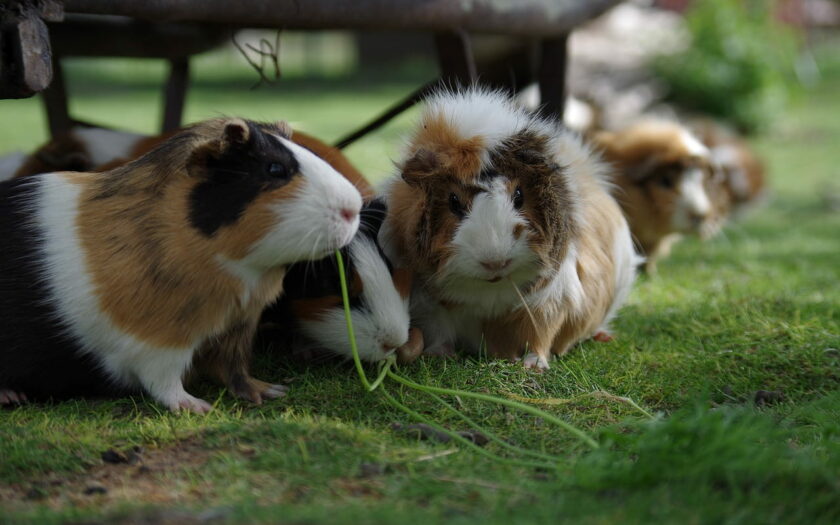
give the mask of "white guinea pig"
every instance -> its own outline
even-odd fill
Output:
[[[404,269],[394,268],[379,246],[377,237],[387,210],[383,200],[376,200],[364,205],[361,213],[359,230],[349,245],[341,250],[346,268],[349,301],[356,340],[360,358],[367,361],[378,361],[396,352],[402,361],[408,361],[414,358],[422,347],[419,330],[410,328],[409,305],[409,293],[411,286],[411,273]],[[326,350],[340,356],[351,357],[352,353],[343,306],[337,262],[333,255],[318,261],[297,264],[290,267],[284,281],[284,294],[278,303],[267,309],[263,316],[263,324],[268,327],[278,327],[297,336],[287,337],[275,332],[294,352]]]
[[[385,190],[389,209],[380,237],[389,256],[414,272],[411,311],[413,320],[422,330],[428,353],[449,353],[455,345],[475,351],[484,346],[491,357],[523,358],[525,366],[547,368],[552,354],[561,355],[580,340],[608,331],[607,325],[625,299],[634,280],[637,261],[628,226],[603,177],[604,167],[576,135],[517,106],[503,93],[472,89],[460,92],[441,92],[428,99],[397,176]]]
[[[182,379],[195,358],[237,396],[256,402],[283,394],[284,387],[255,380],[248,372],[253,335],[264,307],[278,297],[287,266],[311,258],[320,258],[349,243],[357,231],[362,200],[358,191],[320,158],[289,140],[288,126],[218,118],[189,127],[136,160],[105,173],[50,173],[20,178],[0,184],[0,237],[5,245],[0,260],[0,380],[0,401],[118,392],[142,389],[167,408],[206,412],[211,405],[185,392]]]

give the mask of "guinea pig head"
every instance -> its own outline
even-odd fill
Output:
[[[410,273],[404,269],[395,269],[379,247],[377,237],[386,211],[384,203],[377,200],[365,205],[362,211],[360,228],[350,245],[342,250],[348,282],[348,294],[352,320],[360,358],[369,361],[380,361],[407,343],[409,338],[409,307]],[[337,262],[334,257],[328,256],[322,260],[294,265],[289,271],[284,281],[285,294],[297,323],[307,337],[319,346],[350,358],[352,351],[346,325]]]
[[[261,124],[239,119],[220,119],[203,124],[204,128],[187,131],[205,139],[193,152],[187,162],[187,170],[195,182],[189,193],[189,220],[192,226],[212,242],[218,243],[223,256],[242,265],[258,270],[285,265],[304,260],[319,259],[350,242],[358,228],[361,196],[353,186],[325,162],[306,149],[295,144],[289,138],[290,130],[286,124]]]
[[[569,180],[556,160],[556,147],[551,138],[556,131],[550,124],[515,106],[503,95],[493,92],[470,91],[460,94],[445,94],[431,100],[411,144],[408,157],[400,166],[403,183],[392,188],[392,214],[404,214],[397,218],[403,238],[414,239],[403,246],[420,270],[430,278],[444,294],[454,300],[474,289],[505,285],[496,283],[508,279],[519,285],[534,281],[544,269],[554,268],[564,256],[574,221],[574,207]],[[404,213],[403,208],[411,209],[411,215]],[[406,199],[414,199],[414,204],[405,203]]]
[[[685,128],[674,122],[642,122],[617,133],[605,132],[598,134],[595,141],[603,148],[605,157],[618,169],[618,182],[624,192],[619,197],[627,212],[635,230],[642,224],[648,224],[649,229],[658,230],[660,234],[677,233],[702,234],[715,219],[715,209],[708,193],[710,179],[714,176],[709,150]]]

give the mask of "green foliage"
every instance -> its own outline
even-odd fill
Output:
[[[685,17],[692,42],[686,50],[673,54],[662,54],[654,61],[654,69],[668,87],[670,100],[690,110],[728,119],[745,131],[753,131],[763,126],[777,114],[796,85],[793,70],[796,52],[793,35],[771,18],[772,2],[719,0],[699,0]]]

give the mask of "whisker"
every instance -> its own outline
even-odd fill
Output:
[[[510,283],[516,292],[532,323],[535,331],[539,331],[538,324],[535,318],[524,297],[518,287],[509,276],[507,279]]]

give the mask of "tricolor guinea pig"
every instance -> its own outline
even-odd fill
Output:
[[[385,191],[389,211],[379,237],[389,258],[415,272],[411,304],[412,321],[422,330],[427,353],[449,353],[457,345],[476,351],[485,346],[490,357],[521,358],[527,367],[547,368],[552,354],[561,355],[578,341],[608,330],[608,324],[625,299],[633,283],[637,258],[626,222],[604,176],[605,168],[574,133],[517,106],[504,94],[475,88],[458,92],[443,91],[429,98],[403,159],[399,163],[400,175],[393,178]]]
[[[360,358],[367,361],[378,361],[396,352],[402,361],[411,361],[422,349],[422,339],[418,329],[410,329],[409,298],[411,275],[407,270],[394,267],[380,248],[377,237],[386,213],[385,201],[378,199],[363,205],[359,230],[349,245],[341,250],[347,276],[350,311]],[[325,350],[338,356],[351,357],[352,351],[348,335],[340,285],[339,269],[334,255],[318,261],[293,265],[289,270],[284,280],[284,294],[278,303],[267,309],[262,320],[267,326],[278,327],[297,336],[287,338],[294,352]]]
[[[195,358],[236,395],[256,402],[283,394],[284,387],[253,379],[248,372],[252,340],[262,309],[278,297],[288,265],[312,258],[318,259],[349,243],[357,231],[362,201],[358,191],[321,159],[288,139],[288,127],[233,119],[216,119],[187,128],[138,159],[105,173],[51,173],[14,179],[0,185],[0,231],[6,247],[0,255],[0,316],[5,324],[0,337],[0,400],[57,397],[142,390],[170,409],[206,412],[211,405],[185,392],[182,379]]]
[[[715,174],[709,150],[685,127],[675,122],[660,120],[646,120],[615,132],[607,131],[596,133],[593,140],[604,156],[615,168],[614,182],[620,189],[616,196],[627,218],[633,235],[647,259],[645,268],[650,273],[654,273],[657,260],[668,254],[673,243],[684,234],[695,234],[707,239],[718,232],[722,223],[721,215],[710,199],[709,188]]]

